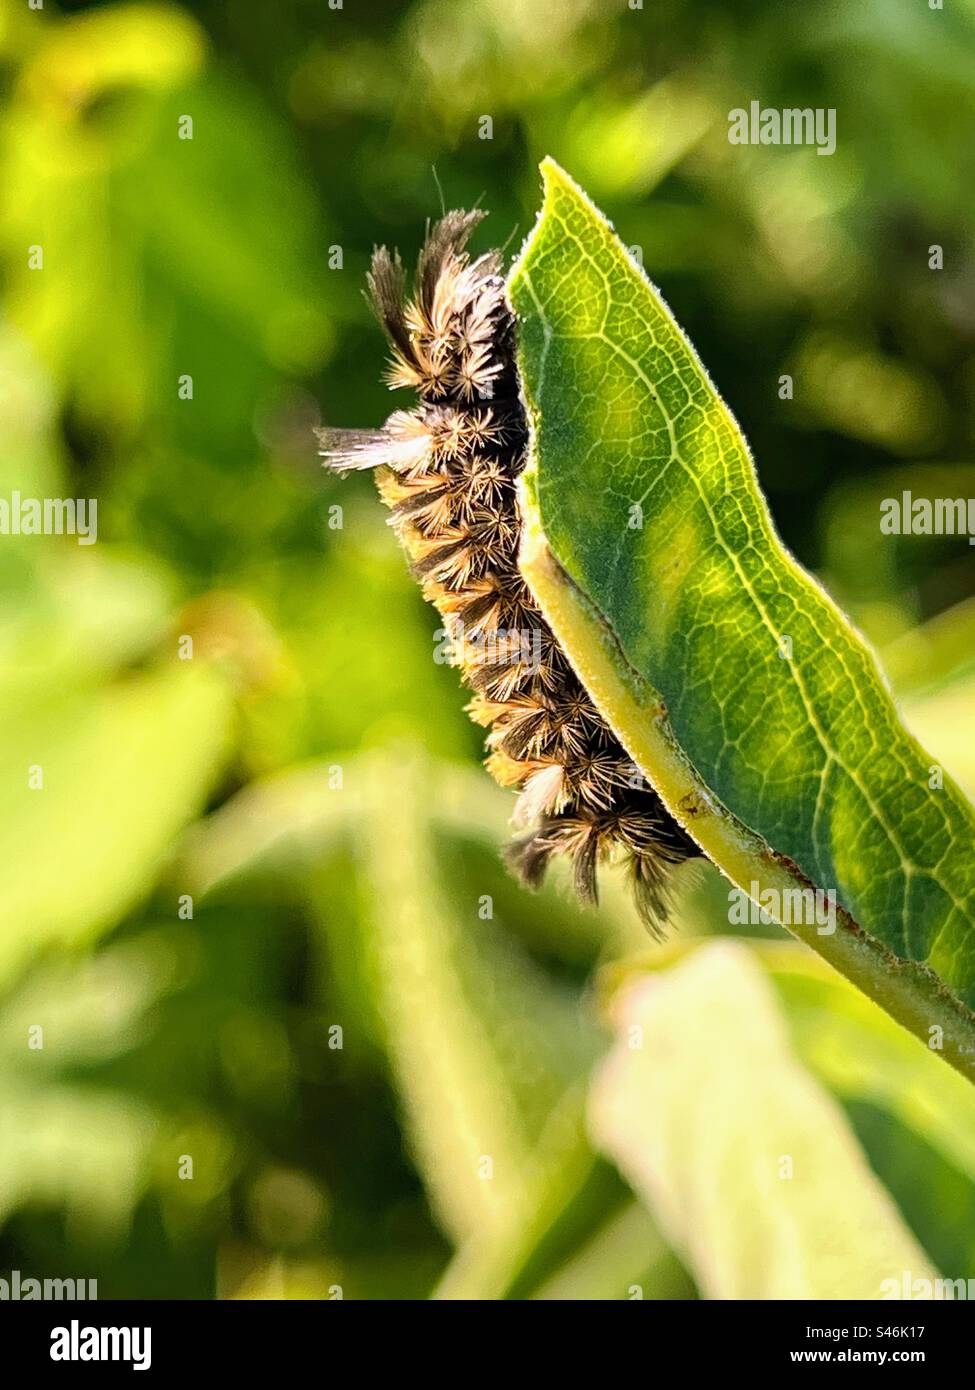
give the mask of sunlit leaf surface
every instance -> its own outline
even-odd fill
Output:
[[[528,529],[522,567],[593,698],[668,805],[720,867],[746,891],[811,884],[834,895],[846,914],[832,935],[806,920],[797,931],[923,1037],[932,1022],[947,1025],[946,1057],[971,1072],[975,1034],[975,811],[947,773],[932,781],[933,761],[901,724],[873,655],[812,578],[795,563],[778,540],[742,435],[673,317],[599,212],[558,166],[546,160],[544,208],[509,281],[520,320],[520,359],[533,433],[533,455],[522,492]]]

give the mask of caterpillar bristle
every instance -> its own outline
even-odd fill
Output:
[[[638,914],[655,935],[666,918],[671,869],[700,852],[636,770],[578,680],[520,574],[517,561],[520,526],[515,483],[526,462],[527,430],[514,357],[515,321],[505,293],[500,253],[490,252],[471,261],[467,242],[484,213],[453,211],[428,228],[409,298],[401,257],[381,246],[373,253],[367,295],[391,345],[390,387],[411,387],[420,398],[415,409],[394,411],[380,431],[320,430],[320,446],[326,465],[339,472],[375,467],[379,490],[426,598],[437,606],[450,639],[450,658],[474,693],[466,709],[474,722],[487,729],[487,767],[498,782],[519,792],[513,819],[520,832],[504,852],[509,866],[528,887],[539,886],[552,859],[568,858],[576,891],[586,903],[598,901],[597,865],[613,855],[624,860]]]
[[[410,349],[409,338],[403,311],[406,283],[406,274],[398,253],[391,255],[384,246],[374,252],[370,270],[367,275],[368,292],[367,297],[388,337],[404,357],[408,360]]]

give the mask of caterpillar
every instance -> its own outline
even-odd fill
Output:
[[[411,296],[400,256],[379,246],[372,257],[367,296],[390,344],[387,384],[416,392],[416,407],[393,412],[379,431],[324,429],[317,431],[324,465],[339,472],[375,468],[379,491],[426,598],[438,608],[448,637],[450,657],[473,694],[466,712],[486,731],[487,767],[501,786],[519,791],[512,819],[517,833],[504,854],[510,867],[529,887],[539,886],[552,859],[564,855],[571,861],[574,886],[584,902],[597,902],[597,864],[615,855],[625,861],[639,915],[656,935],[666,920],[668,883],[672,867],[701,853],[638,772],[578,679],[517,568],[520,524],[516,487],[530,442],[515,357],[516,320],[505,291],[501,253],[493,250],[472,260],[466,247],[482,211],[451,211],[429,228],[420,252]]]

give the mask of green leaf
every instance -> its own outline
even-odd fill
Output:
[[[0,1227],[16,1209],[33,1206],[63,1209],[73,1230],[103,1238],[122,1234],[151,1181],[153,1147],[160,1131],[157,1109],[128,1089],[114,1089],[104,1073],[94,1077],[90,1069],[132,1051],[150,1027],[150,1015],[174,977],[177,956],[158,940],[128,940],[101,953],[78,960],[54,956],[32,971],[0,1008]],[[42,1047],[30,1045],[31,1029],[43,1027]]]
[[[787,1009],[794,1045],[805,1064],[840,1100],[864,1102],[882,1108],[914,1132],[975,1183],[975,1094],[959,1074],[938,1064],[936,1036],[929,1047],[921,1049],[877,1007],[815,958],[788,943],[753,943],[751,948],[766,967]]]
[[[534,441],[522,487],[524,574],[590,694],[669,808],[723,872],[754,899],[773,889],[781,905],[803,886],[835,892],[840,911],[835,932],[821,934],[814,923],[791,928],[922,1039],[935,1024],[945,1029],[944,1057],[975,1076],[975,812],[948,776],[939,790],[929,789],[932,760],[902,726],[872,652],[812,578],[786,553],[775,532],[744,439],[680,328],[600,213],[557,165],[546,159],[543,210],[509,281],[520,324],[520,368]]]
[[[478,895],[458,895],[445,875],[434,835],[437,795],[436,766],[406,745],[374,759],[363,758],[346,770],[345,785],[358,799],[356,842],[363,869],[360,889],[367,928],[362,937],[410,1144],[439,1222],[461,1249],[440,1296],[485,1296],[485,1281],[502,1283],[525,1231],[538,1217],[540,1195],[554,1173],[571,1188],[592,1157],[581,1129],[583,1102],[581,1082],[599,1049],[595,1024],[579,1018],[577,994],[550,981],[494,918],[480,916]],[[340,918],[332,929],[348,930]]]
[[[619,1039],[595,1083],[592,1105],[593,1135],[652,1209],[666,1238],[685,1262],[705,1297],[725,1299],[882,1297],[884,1280],[935,1277],[929,1260],[870,1169],[841,1109],[794,1057],[774,991],[747,946],[724,942],[701,947],[671,970],[636,980],[620,995],[615,1011]]]
[[[904,718],[911,731],[939,764],[948,770],[970,799],[975,798],[975,741],[971,736],[971,712],[975,705],[975,599],[969,599],[901,635],[883,650],[884,666],[898,696],[904,701]]]
[[[5,708],[0,748],[0,853],[6,868],[0,888],[0,981],[17,969],[42,945],[84,943],[109,927],[150,888],[178,830],[199,812],[225,755],[229,739],[233,694],[220,672],[199,662],[172,664],[116,682],[94,692],[78,691]]]

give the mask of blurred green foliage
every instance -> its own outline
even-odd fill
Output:
[[[879,644],[930,752],[972,790],[974,550],[961,538],[881,538],[876,509],[886,494],[974,495],[975,281],[972,235],[975,3],[959,0],[939,13],[907,0],[807,7],[664,0],[633,11],[624,0],[347,0],[338,11],[311,0],[7,7],[0,14],[0,495],[98,497],[99,544],[0,536],[0,1271],[98,1278],[101,1296],[418,1297],[685,1297],[712,1290],[714,1247],[701,1260],[632,1174],[615,1169],[621,1147],[586,1116],[589,1076],[611,1043],[596,981],[663,970],[698,937],[727,932],[725,892],[711,874],[688,875],[670,948],[651,950],[614,881],[598,915],[580,911],[557,883],[533,898],[510,882],[497,860],[510,804],[483,773],[454,673],[431,660],[436,619],[411,584],[367,479],[324,480],[314,455],[313,424],[377,424],[389,409],[378,334],[359,295],[372,244],[388,240],[411,257],[440,201],[491,209],[483,240],[517,245],[535,217],[538,158],[550,152],[584,184],[642,256],[744,427],[783,536]],[[975,1273],[972,1098],[948,1069],[797,950],[757,942],[747,948],[773,985],[781,1069],[800,1067],[839,1144],[891,1193],[892,1249],[914,1249],[952,1278]],[[728,145],[727,110],[750,102],[837,108],[838,152]],[[630,1104],[639,1135],[694,1083],[698,1126],[716,1101],[700,1059],[723,1041],[707,1010],[665,1049],[669,1078]],[[724,1199],[759,1264],[771,1208],[746,1181]],[[797,1178],[788,1219],[813,1221]],[[928,269],[930,245],[944,246],[944,270]],[[781,374],[795,376],[794,400],[779,399]]]

